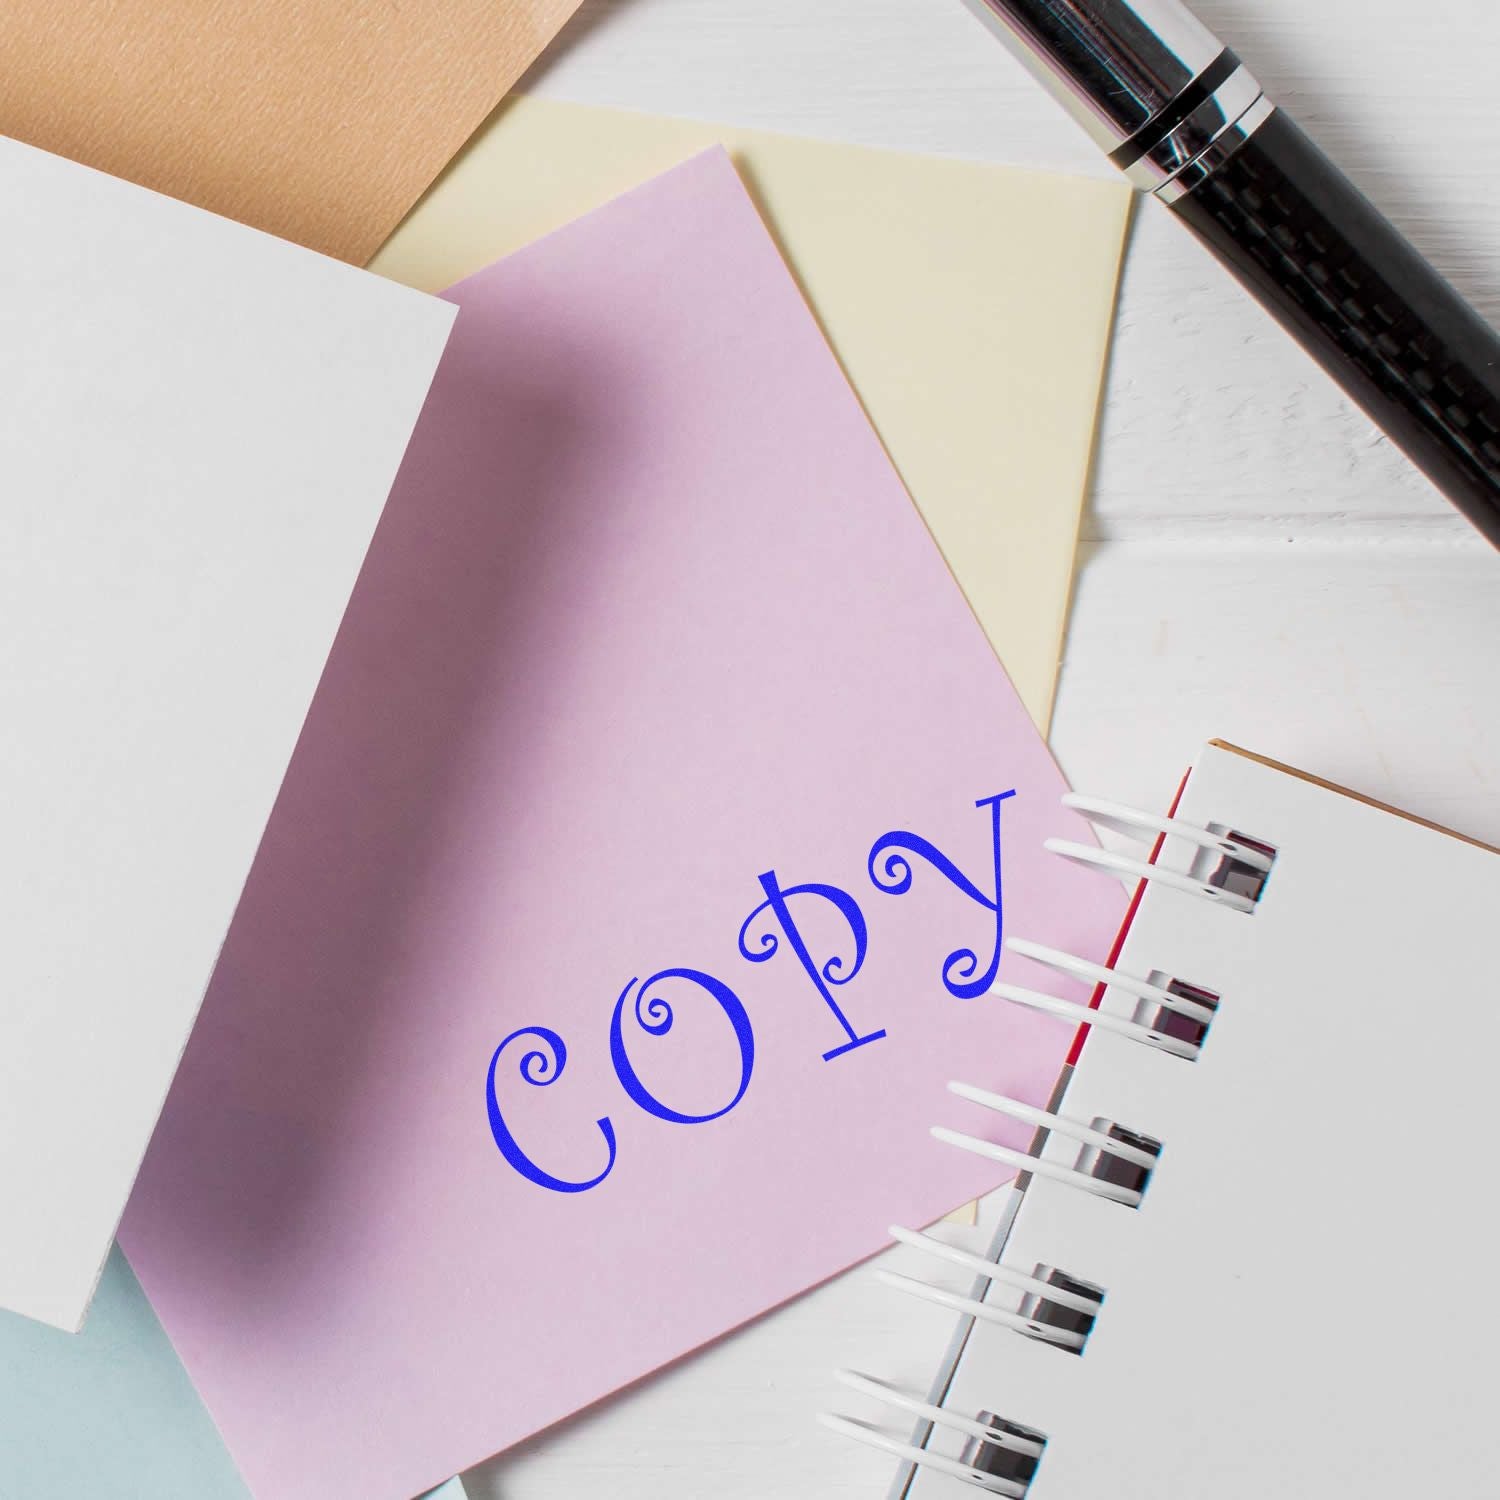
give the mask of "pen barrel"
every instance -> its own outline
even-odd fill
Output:
[[[966,0],[972,9],[1106,152],[1111,155],[1147,135],[1225,49],[1180,0]]]
[[[1496,547],[1500,547],[1500,338],[1283,112],[1273,111],[1208,174],[1159,195],[1428,477]]]

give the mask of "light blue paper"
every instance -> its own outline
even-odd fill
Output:
[[[252,1500],[221,1439],[118,1247],[112,1250],[83,1332],[74,1336],[7,1313],[0,1313],[0,1500]]]
[[[0,1311],[0,1500],[253,1500],[217,1430],[118,1246],[111,1252],[83,1332],[76,1336]],[[457,1476],[432,1491],[421,1500],[467,1500]]]

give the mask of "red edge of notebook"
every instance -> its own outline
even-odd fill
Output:
[[[1106,960],[1106,967],[1113,969],[1118,960],[1144,894],[1147,882],[1142,878],[1137,885]],[[1083,1025],[1078,1029],[1064,1066],[1070,1068],[1076,1065],[1090,1027]],[[1190,769],[1183,774],[1168,810],[1168,816],[1175,816],[1191,773]],[[1099,1009],[1107,985],[1100,983],[1095,988],[1089,1001],[1089,1009]],[[1160,834],[1153,845],[1148,862],[1155,865],[1163,847],[1166,835]]]

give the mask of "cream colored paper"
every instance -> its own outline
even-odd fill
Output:
[[[363,264],[574,11],[576,0],[110,0],[19,0],[6,6],[0,41],[0,132],[349,261]]]
[[[1039,727],[1049,720],[1129,197],[1124,186],[518,96],[498,111],[371,263],[372,269],[427,291],[444,287],[711,144],[727,144],[965,594]]]

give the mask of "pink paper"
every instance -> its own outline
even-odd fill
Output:
[[[1110,885],[1042,852],[1048,834],[1085,835],[1057,806],[1063,785],[902,488],[725,155],[713,151],[458,286],[458,324],[350,609],[124,1225],[130,1259],[259,1500],[404,1500],[875,1252],[890,1221],[925,1222],[1001,1180],[1002,1171],[930,1141],[934,1120],[1022,1140],[944,1092],[951,1075],[1041,1102],[1066,1051],[1067,1028],[992,999],[950,993],[984,971],[995,945],[993,825],[999,817],[1004,931],[1089,955],[1103,951],[1121,910]],[[925,838],[973,884],[967,892],[912,840],[871,848],[896,829]],[[610,1021],[630,980],[695,970],[625,994],[614,1061]],[[772,907],[740,930],[777,889],[813,969]],[[501,1041],[528,1027],[495,1064],[496,1134],[486,1081]],[[561,1072],[542,1027],[567,1045]],[[862,922],[869,950],[851,979]]]

